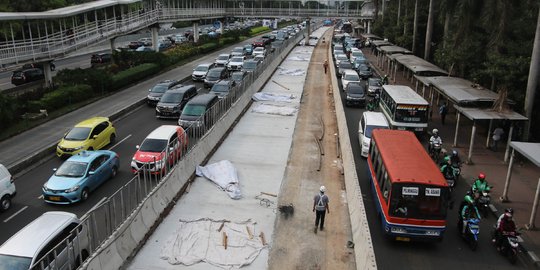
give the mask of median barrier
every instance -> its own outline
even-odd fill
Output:
[[[332,51],[328,49],[327,56],[330,61],[331,86],[332,90],[338,127],[339,140],[345,183],[349,214],[354,245],[354,251],[357,269],[377,269],[376,260],[373,247],[362,195],[361,189],[359,185],[358,176],[356,172],[356,167],[352,151],[351,142],[349,135],[345,114],[338,84],[335,71],[335,66],[333,62]]]
[[[132,249],[136,247],[138,242],[134,239],[131,233],[124,232],[126,233],[121,234],[115,244],[116,250],[120,258],[125,259],[129,256]]]
[[[274,58],[270,65],[260,74],[254,82],[222,117],[183,158],[176,166],[175,169],[160,182],[133,212],[112,234],[105,242],[101,244],[91,256],[81,265],[82,269],[105,270],[122,268],[125,263],[130,258],[121,256],[116,249],[125,232],[130,232],[133,239],[138,244],[135,247],[127,246],[123,249],[122,256],[127,251],[131,251],[131,256],[134,256],[138,250],[144,245],[145,240],[152,233],[152,229],[156,227],[163,214],[154,212],[152,207],[153,199],[156,194],[160,194],[161,189],[170,187],[164,183],[177,182],[175,186],[180,183],[180,189],[174,190],[177,194],[195,172],[195,167],[203,163],[219,144],[233,125],[248,107],[251,103],[251,98],[254,93],[260,90],[260,87],[268,81],[275,70],[284,58],[300,40],[301,35],[297,35],[296,39],[288,44],[284,49],[281,54]],[[173,199],[170,203],[174,203]]]

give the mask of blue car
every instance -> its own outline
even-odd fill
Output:
[[[81,201],[85,201],[89,197],[89,193],[94,190],[107,180],[116,176],[119,166],[119,156],[114,152],[106,150],[99,150],[97,151],[83,151],[76,155],[74,155],[65,161],[55,172],[44,185],[42,189],[44,199],[46,203],[61,204],[70,204]]]

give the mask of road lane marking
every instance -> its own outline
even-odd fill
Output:
[[[39,199],[43,199],[45,197],[42,195],[38,196],[40,197],[36,197]]]
[[[132,136],[132,134],[130,134],[123,139],[115,144],[108,149],[111,150],[126,140]]]
[[[24,207],[9,217],[2,222],[6,223],[10,220],[14,218],[16,215],[20,214],[20,213],[28,208],[28,206],[24,206]]]

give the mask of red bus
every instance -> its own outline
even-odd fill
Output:
[[[368,157],[369,176],[375,203],[384,233],[389,237],[399,241],[422,240],[442,240],[446,227],[446,220],[449,198],[449,189],[446,181],[439,169],[429,156],[412,131],[377,129],[372,132],[371,147]]]

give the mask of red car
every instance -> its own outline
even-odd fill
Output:
[[[133,173],[146,172],[153,174],[159,174],[163,175],[167,173],[168,169],[172,167],[175,163],[182,155],[187,148],[188,138],[183,128],[175,125],[162,125],[150,133],[141,144],[136,146],[137,150],[132,159],[131,166]]]
[[[252,44],[253,47],[264,47],[265,45],[265,43],[263,39],[259,39],[255,40]]]

